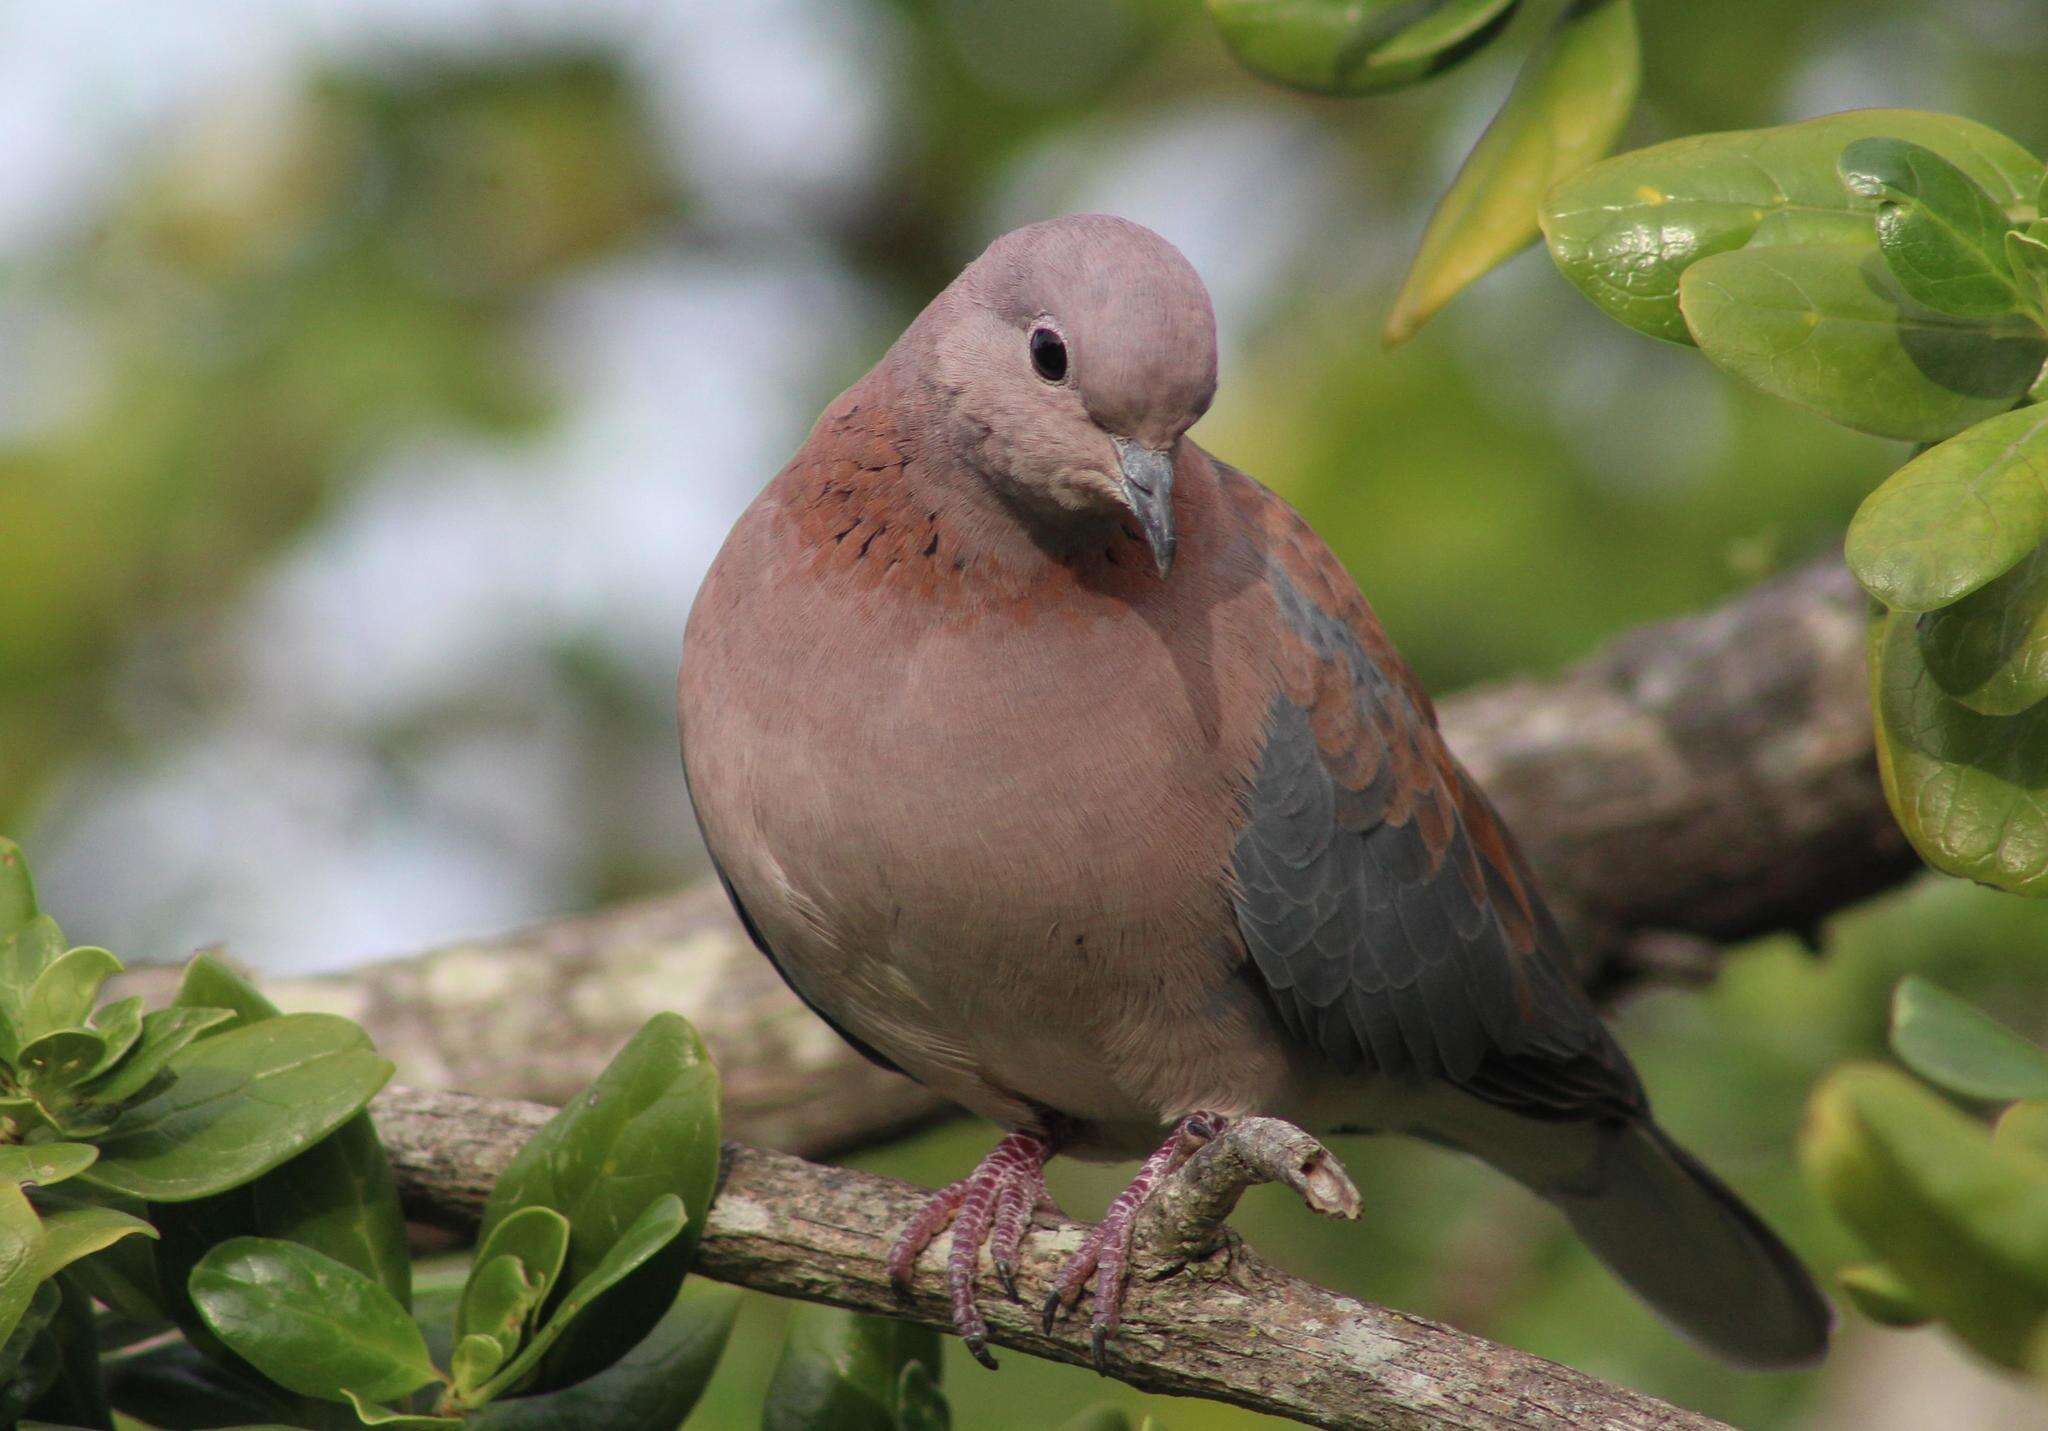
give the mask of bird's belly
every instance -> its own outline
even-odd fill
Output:
[[[730,740],[704,727],[692,732],[691,772],[709,842],[792,982],[810,1001],[941,1094],[1008,1125],[1058,1118],[1085,1125],[1108,1152],[1136,1151],[1163,1120],[1194,1107],[1251,1108],[1283,1073],[1264,1009],[1237,970],[1242,958],[1222,881],[1230,834],[1219,813],[1234,809],[1223,752],[1193,712],[1119,711],[1116,669],[1070,671],[1052,692],[1021,677],[998,691],[955,685],[944,701],[920,697],[931,661],[849,717],[843,709],[826,723],[809,704],[785,702]],[[1059,741],[1061,729],[1086,730],[1093,739]]]

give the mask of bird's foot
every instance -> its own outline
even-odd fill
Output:
[[[1048,1334],[1059,1317],[1075,1304],[1092,1279],[1095,1291],[1091,1320],[1091,1354],[1098,1371],[1106,1371],[1106,1351],[1119,1323],[1134,1231],[1139,1212],[1158,1184],[1207,1142],[1221,1134],[1228,1121],[1220,1114],[1196,1112],[1181,1119],[1167,1140],[1142,1165],[1130,1184],[1113,1200],[1103,1218],[1061,1270],[1044,1305],[1043,1324]]]
[[[984,1365],[993,1369],[997,1363],[986,1347],[987,1327],[976,1303],[975,1282],[980,1249],[990,1244],[995,1268],[1011,1297],[1016,1297],[1015,1275],[1018,1252],[1035,1210],[1053,1207],[1044,1183],[1043,1166],[1054,1150],[1050,1142],[1024,1132],[1007,1135],[968,1176],[935,1193],[901,1234],[887,1261],[891,1279],[900,1291],[909,1292],[916,1259],[950,1221],[953,1228],[947,1270],[954,1325],[971,1353]]]

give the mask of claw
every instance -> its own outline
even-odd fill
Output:
[[[1132,1240],[1138,1213],[1159,1183],[1205,1143],[1219,1135],[1228,1120],[1214,1113],[1194,1113],[1180,1120],[1167,1140],[1144,1162],[1130,1184],[1111,1203],[1102,1220],[1062,1268],[1045,1303],[1042,1326],[1049,1335],[1061,1313],[1076,1302],[1092,1280],[1096,1297],[1091,1317],[1091,1357],[1098,1371],[1107,1372],[1107,1349],[1120,1322]]]
[[[933,1194],[898,1239],[889,1257],[890,1277],[901,1293],[909,1293],[917,1259],[950,1221],[953,1231],[945,1270],[954,1326],[977,1361],[992,1369],[998,1364],[987,1348],[987,1326],[977,1304],[975,1282],[981,1248],[992,1240],[995,1268],[1014,1299],[1016,1257],[1033,1209],[1045,1199],[1042,1169],[1053,1148],[1048,1142],[1029,1134],[1017,1133],[1006,1136],[969,1176]]]

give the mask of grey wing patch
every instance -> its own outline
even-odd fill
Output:
[[[1345,624],[1318,610],[1290,588],[1281,593],[1286,624],[1310,646],[1328,686],[1308,705],[1284,692],[1275,697],[1233,855],[1235,912],[1242,937],[1286,1030],[1340,1070],[1416,1080],[1446,1078],[1487,1100],[1539,1118],[1634,1117],[1645,1099],[1625,1056],[1552,955],[1564,946],[1491,810],[1428,731],[1430,718],[1377,665]]]

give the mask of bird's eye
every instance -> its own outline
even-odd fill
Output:
[[[1056,383],[1062,381],[1067,374],[1068,360],[1066,345],[1056,332],[1046,327],[1037,327],[1031,332],[1029,342],[1031,359],[1035,370],[1045,380]]]

